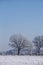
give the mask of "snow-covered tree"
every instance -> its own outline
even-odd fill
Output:
[[[20,53],[21,49],[29,47],[31,50],[31,43],[26,39],[28,38],[26,38],[22,35],[18,34],[20,35],[12,35],[10,38],[10,43],[9,43],[12,48],[17,48],[18,50],[18,56]]]

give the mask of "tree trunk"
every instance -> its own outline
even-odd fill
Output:
[[[18,48],[18,56],[20,53],[20,48]]]
[[[40,48],[39,46],[37,55],[40,55]]]

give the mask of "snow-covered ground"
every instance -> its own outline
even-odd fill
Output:
[[[43,56],[0,56],[0,65],[43,65]]]

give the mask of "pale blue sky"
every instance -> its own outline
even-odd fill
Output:
[[[43,35],[43,1],[41,0],[0,0],[0,50],[5,50],[9,48],[8,45],[10,36],[13,34],[17,34],[20,33],[24,35],[30,39],[28,40],[32,40],[35,36],[39,35]]]

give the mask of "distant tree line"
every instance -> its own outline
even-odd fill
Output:
[[[31,43],[27,38],[22,35],[18,34],[20,35],[15,34],[17,35],[12,35],[10,38],[9,42],[9,46],[13,48],[12,49],[7,51],[1,52],[0,51],[0,55],[43,55],[43,35],[41,36],[36,36]]]

